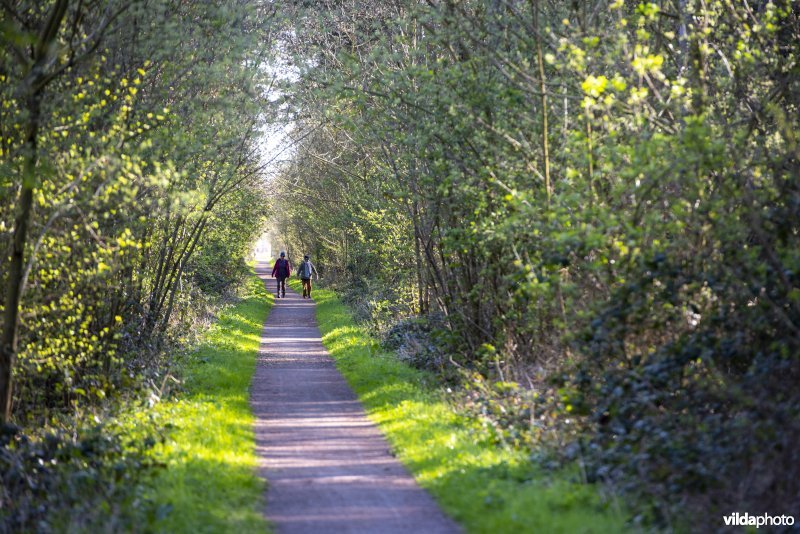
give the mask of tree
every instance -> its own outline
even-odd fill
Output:
[[[2,243],[10,252],[3,256],[4,313],[2,375],[5,420],[11,416],[11,399],[25,416],[51,409],[70,410],[81,399],[97,401],[138,373],[158,372],[163,363],[165,342],[182,330],[193,298],[206,299],[193,270],[204,255],[223,254],[229,273],[240,273],[247,242],[260,232],[264,185],[256,135],[273,113],[266,98],[273,7],[242,2],[98,2],[4,2],[2,39],[9,45],[0,58],[3,75],[1,121],[3,130]],[[221,232],[223,210],[242,223],[236,233]],[[12,396],[11,373],[18,385]]]
[[[16,70],[19,76],[15,89],[15,99],[19,101],[24,120],[24,138],[20,153],[24,162],[21,177],[6,287],[2,333],[0,337],[0,405],[3,423],[10,418],[12,403],[12,367],[18,344],[19,308],[25,280],[24,271],[25,255],[34,194],[40,181],[38,137],[40,136],[42,100],[50,84],[74,65],[84,60],[96,50],[109,26],[125,8],[117,6],[115,2],[97,2],[79,6],[70,13],[68,0],[58,0],[50,6],[39,6],[32,19],[26,20],[8,4],[3,5],[5,28],[3,39],[17,61]],[[82,19],[92,10],[104,11],[104,16],[97,24],[86,26]],[[63,35],[65,23],[69,14],[73,33]],[[32,29],[37,27],[42,28],[37,35]],[[23,27],[18,26],[18,21],[23,21]]]

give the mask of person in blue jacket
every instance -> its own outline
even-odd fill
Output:
[[[318,274],[314,266],[310,261],[309,256],[305,254],[303,262],[299,266],[297,272],[298,276],[301,278],[303,290],[303,298],[311,298],[312,282],[312,276],[318,279]]]

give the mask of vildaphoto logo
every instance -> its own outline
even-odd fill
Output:
[[[794,517],[789,515],[780,515],[772,516],[768,514],[756,515],[751,515],[747,513],[741,514],[737,512],[722,517],[726,526],[754,526],[757,528],[764,526],[790,526],[794,525]]]

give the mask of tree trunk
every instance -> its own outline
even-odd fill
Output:
[[[33,204],[33,194],[36,182],[35,177],[37,161],[37,139],[39,124],[41,96],[37,93],[28,98],[29,124],[26,139],[26,159],[17,215],[15,222],[5,299],[2,336],[0,340],[1,353],[0,358],[0,410],[3,422],[7,422],[11,417],[12,409],[12,372],[14,360],[18,349],[18,334],[20,303],[23,288],[22,283],[24,275],[24,255]]]
[[[541,33],[539,21],[539,1],[534,2],[534,22],[536,29],[536,38],[537,59],[539,74],[542,112],[542,143],[544,174],[547,203],[549,208],[551,200],[552,188],[550,174],[549,149],[549,136],[547,90],[545,78]]]
[[[173,310],[175,298],[178,288],[178,283],[182,276],[185,265],[192,255],[206,225],[207,219],[203,218],[190,238],[190,242],[188,250],[180,256],[177,266],[177,270],[175,275],[175,279],[171,282],[169,290],[169,299],[166,310],[161,320],[161,324],[157,331],[156,338],[159,345],[165,334]]]
[[[69,0],[59,0],[54,6],[33,50],[32,62],[24,66],[28,72],[20,87],[25,90],[28,115],[28,125],[25,144],[25,160],[17,215],[15,221],[4,306],[2,333],[0,333],[0,417],[3,423],[9,421],[12,411],[12,374],[14,361],[18,348],[18,335],[20,302],[24,287],[25,249],[33,205],[33,194],[37,184],[36,169],[38,162],[38,152],[37,139],[39,129],[41,100],[47,80],[46,66],[51,53],[51,45],[55,40],[67,10]]]
[[[692,110],[695,115],[700,115],[705,112],[706,102],[706,97],[708,90],[707,85],[706,60],[704,51],[706,20],[707,14],[703,2],[696,1],[694,8],[694,23],[689,25],[689,33],[688,37],[689,41],[689,58],[690,72],[692,87]]]
[[[423,259],[420,244],[421,238],[419,226],[419,210],[416,198],[413,202],[413,215],[412,217],[414,228],[415,258],[415,267],[417,282],[418,304],[418,312],[421,316],[427,312],[427,306],[425,301],[422,268]]]

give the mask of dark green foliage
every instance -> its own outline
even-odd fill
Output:
[[[446,345],[443,338],[446,334],[444,330],[444,323],[441,316],[435,315],[431,315],[423,317],[411,317],[397,321],[383,334],[383,345],[387,350],[394,351],[399,358],[412,366],[420,369],[435,370],[442,372],[449,366],[446,360]]]
[[[799,457],[793,444],[800,436],[800,396],[797,391],[798,370],[796,336],[783,337],[776,327],[783,319],[774,316],[775,306],[764,300],[779,299],[777,295],[762,297],[744,292],[731,294],[723,302],[709,303],[683,295],[720,285],[728,270],[725,264],[697,276],[685,265],[675,265],[668,254],[642,266],[642,277],[629,282],[615,293],[612,306],[606,307],[588,329],[583,345],[590,356],[581,365],[580,386],[593,408],[593,433],[588,441],[593,477],[614,481],[630,491],[646,490],[656,503],[671,502],[675,493],[685,491],[704,496],[696,506],[726,514],[737,495],[746,509],[765,514],[778,502],[791,502],[796,478],[792,467]],[[633,346],[621,347],[618,340],[646,335],[650,337],[660,332],[667,340],[654,350],[638,351]],[[669,511],[657,505],[660,520],[669,521]],[[687,315],[693,327],[686,330]],[[678,307],[679,313],[664,313]],[[734,458],[747,460],[745,466]]]
[[[126,532],[143,531],[155,518],[158,511],[156,504],[143,499],[142,484],[151,478],[157,466],[147,452],[155,445],[156,436],[146,434],[140,426],[134,437],[130,432],[100,424],[74,429],[59,429],[34,436],[25,434],[17,427],[7,425],[2,428],[0,436],[0,532]]]

